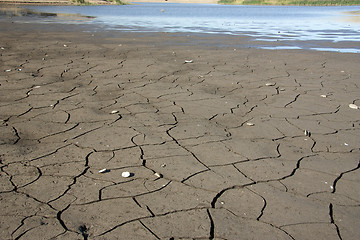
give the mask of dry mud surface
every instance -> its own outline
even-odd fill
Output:
[[[26,31],[26,25],[22,31],[2,30],[0,56],[0,239],[296,239],[358,239],[360,235],[360,179],[359,170],[360,110],[348,107],[351,103],[360,105],[360,60],[358,54],[222,48],[169,44],[162,46],[162,42],[171,41],[172,36],[164,34],[150,36],[133,34],[114,36],[110,39],[101,38],[100,34],[66,32]],[[122,172],[131,172],[131,177],[122,178]],[[185,42],[191,37],[183,37]]]

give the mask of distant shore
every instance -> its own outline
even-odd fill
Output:
[[[80,4],[75,1],[67,0],[38,0],[34,1],[26,0],[0,0],[0,5],[3,4],[10,4],[35,5],[69,5]],[[219,0],[165,0],[138,0],[140,1],[134,0],[135,1],[129,0],[122,0],[121,2],[125,3],[138,2],[151,2],[182,3],[187,3],[208,4],[217,4]],[[110,2],[102,0],[85,0],[85,2],[96,5],[105,5],[116,4],[116,1]]]
[[[319,6],[331,6],[338,5],[336,6],[355,5],[360,5],[360,0],[137,0],[121,0],[121,2],[127,4],[133,2],[138,2],[171,3],[184,3],[207,4],[214,4],[237,5],[296,5]],[[81,1],[71,0],[37,0],[33,1],[29,0],[0,0],[0,4],[10,4],[33,5],[72,5],[81,4]],[[83,4],[103,5],[118,4],[117,1],[95,0],[85,0]]]

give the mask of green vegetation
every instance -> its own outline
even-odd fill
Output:
[[[111,2],[116,2],[117,5],[126,5],[126,3],[125,3],[120,0],[106,0],[104,1]]]
[[[221,0],[217,3],[221,4],[225,4],[244,5],[302,5],[317,6],[321,6],[342,5],[360,5],[360,0]]]
[[[92,3],[87,0],[72,0],[75,2],[80,5],[91,5],[95,3]],[[125,3],[120,0],[105,0],[103,1],[114,3],[118,5],[126,5],[126,3]]]
[[[72,0],[75,2],[80,5],[92,5],[90,3],[84,0]]]

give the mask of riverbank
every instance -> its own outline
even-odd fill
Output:
[[[0,4],[7,5],[71,5],[86,4],[101,5],[118,4],[122,3],[122,1],[110,0],[111,1],[101,0],[83,0],[85,1],[77,0],[33,0],[35,1],[29,0],[0,0]]]
[[[360,133],[359,112],[352,104],[359,105],[359,54],[289,50],[237,49],[206,44],[212,41],[246,41],[246,38],[237,37],[218,39],[216,35],[207,36],[161,33],[90,32],[76,25],[13,23],[9,20],[0,22],[1,37],[0,60],[0,115],[1,119],[0,154],[0,231],[1,239],[218,239],[264,239],[302,239],[356,239],[360,234],[357,222],[360,213],[359,142]]]
[[[210,4],[221,4],[244,5],[293,5],[324,6],[337,6],[356,5],[360,5],[360,0],[219,0],[157,0],[141,0],[133,2],[153,2],[184,3]],[[126,0],[120,1],[112,0],[114,1],[100,0],[86,0],[82,1],[70,0],[38,0],[34,1],[24,0],[0,0],[0,4],[10,4],[49,5],[62,5],[85,4],[103,5],[106,4],[128,4],[134,1]]]
[[[241,5],[287,5],[306,6],[345,6],[356,5],[360,5],[360,0],[219,0],[218,3],[220,4]]]

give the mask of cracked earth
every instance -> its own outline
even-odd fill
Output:
[[[176,46],[160,46],[164,36],[151,38],[153,45],[146,43],[146,37],[135,40],[126,37],[109,40],[92,40],[92,34],[25,33],[4,36],[1,41],[0,88],[0,231],[0,239],[329,239],[358,239],[360,235],[360,179],[359,170],[360,110],[348,108],[350,103],[360,105],[359,73],[359,58],[356,54],[216,48],[180,45]],[[122,178],[122,172],[131,172],[130,177]]]

